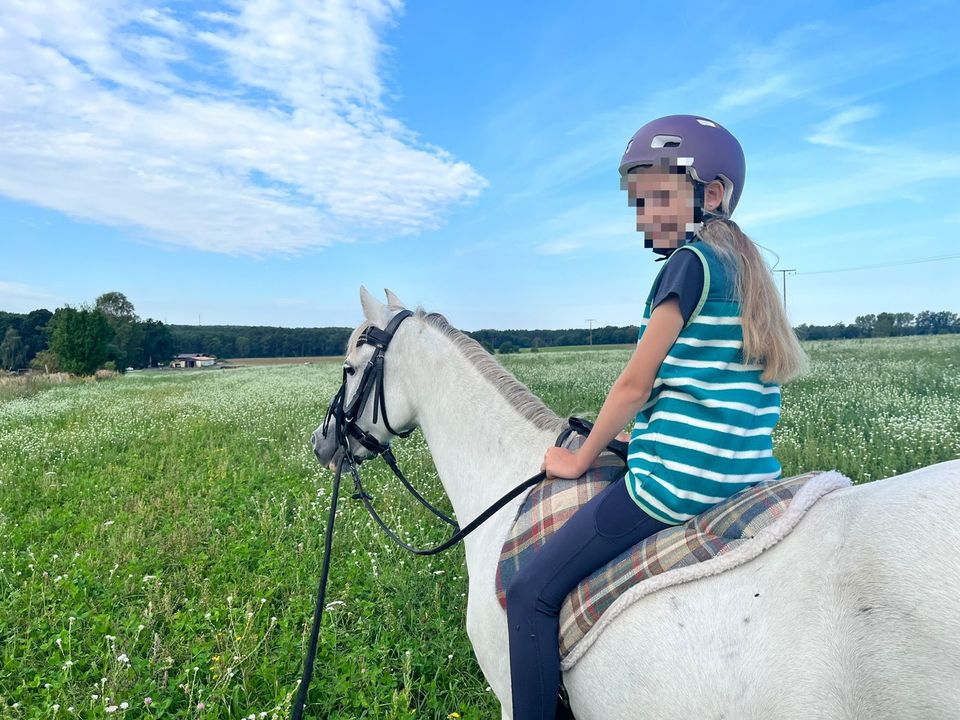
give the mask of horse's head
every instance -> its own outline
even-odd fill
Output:
[[[340,388],[332,400],[325,419],[312,435],[315,454],[320,462],[334,470],[342,455],[345,441],[351,455],[358,461],[374,456],[387,447],[394,436],[406,436],[415,427],[415,411],[402,390],[405,384],[402,377],[396,377],[397,355],[401,350],[392,342],[406,316],[411,314],[391,291],[386,290],[388,305],[382,304],[361,285],[360,296],[365,320],[351,334],[343,364],[343,380]]]

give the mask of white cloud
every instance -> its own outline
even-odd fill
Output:
[[[569,240],[557,240],[541,244],[535,248],[539,254],[554,255],[567,254],[579,249],[582,245],[581,242]]]
[[[591,253],[621,252],[633,246],[642,236],[635,231],[634,211],[628,208],[611,211],[610,205],[604,197],[594,200],[586,200],[554,215],[544,223],[542,232],[552,239],[535,246],[535,252],[545,255],[566,255],[582,250]]]
[[[471,166],[424,142],[385,111],[379,65],[384,51],[378,35],[401,12],[398,0],[367,0],[357,3],[253,0],[220,11],[175,16],[171,11],[144,4],[51,2],[8,7],[0,34],[0,194],[55,209],[86,220],[130,228],[164,242],[233,254],[289,253],[359,237],[409,234],[439,226],[447,207],[478,195],[486,183]]]
[[[753,105],[761,100],[772,98],[790,97],[795,89],[796,80],[786,73],[774,75],[757,84],[748,84],[727,92],[718,99],[715,104],[716,108],[721,111],[736,107]]]
[[[811,143],[866,152],[879,152],[879,148],[849,141],[846,130],[852,125],[863,120],[878,116],[879,110],[877,106],[853,106],[841,111],[819,125],[816,131],[806,139]]]
[[[764,208],[740,213],[735,217],[741,225],[752,226],[816,216],[841,209],[899,200],[916,198],[915,184],[933,180],[960,178],[960,155],[954,153],[932,154],[920,149],[899,145],[877,148],[875,153],[857,157],[862,159],[854,169],[842,172],[831,171],[829,163],[824,163],[824,171],[816,176],[791,179],[787,191],[784,183],[760,184],[751,196],[750,207]]]

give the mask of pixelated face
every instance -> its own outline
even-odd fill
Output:
[[[623,184],[628,194],[628,204],[636,208],[637,232],[644,232],[644,245],[648,248],[676,248],[685,243],[688,230],[694,227],[694,184],[687,176],[685,166],[661,164],[656,166],[635,168],[626,175]]]

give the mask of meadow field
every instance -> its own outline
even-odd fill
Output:
[[[321,564],[332,474],[318,465],[308,442],[341,378],[337,362],[204,371],[133,374],[102,382],[53,384],[28,397],[0,396],[0,718],[90,717],[285,718],[298,682]],[[343,481],[325,615],[307,717],[329,719],[500,718],[499,708],[475,662],[464,627],[467,581],[461,545],[431,559],[409,555],[380,533]],[[805,343],[814,365],[810,375],[783,388],[783,415],[773,437],[786,476],[814,469],[837,469],[861,483],[960,457],[960,335]],[[594,414],[629,356],[628,348],[514,354],[502,362],[559,414]],[[363,466],[365,482],[387,522],[404,530],[418,547],[446,540],[447,527],[406,495],[380,460]],[[424,441],[416,434],[394,444],[400,465],[428,499],[449,511]]]

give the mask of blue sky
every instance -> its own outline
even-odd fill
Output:
[[[793,324],[851,322],[859,313],[959,309],[957,232],[960,228],[960,56],[955,49],[960,21],[952,3],[647,3],[376,1],[332,3],[264,0],[215,4],[56,1],[5,5],[0,21],[0,309],[18,312],[90,301],[105,291],[123,291],[143,316],[181,324],[355,325],[361,318],[358,288],[391,289],[407,303],[442,313],[463,330],[635,324],[659,265],[644,247],[619,182],[617,161],[636,128],[662,114],[687,113],[711,117],[738,135],[747,157],[747,180],[735,217],[776,269],[797,269],[787,280],[788,311]],[[866,265],[889,267],[826,273]]]

